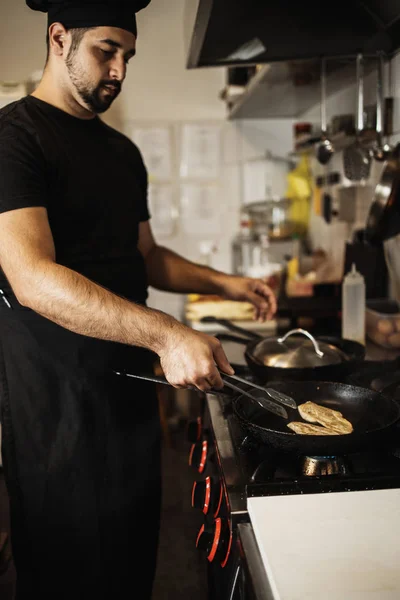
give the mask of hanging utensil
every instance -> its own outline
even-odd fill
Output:
[[[326,59],[322,57],[321,64],[321,141],[317,148],[317,158],[321,165],[326,165],[330,160],[334,152],[334,148],[332,142],[328,139],[327,132],[327,124],[326,101]]]
[[[263,395],[258,394],[254,395],[234,384],[228,379],[230,376],[220,373],[223,381],[224,385],[242,396],[244,396],[249,399],[259,407],[276,415],[285,419],[288,419],[288,413],[284,407],[266,397],[269,393],[262,387]],[[159,384],[168,385],[173,387],[171,383],[163,376],[158,376],[151,374],[135,374],[122,371],[114,371],[114,374],[120,376],[125,376],[131,378],[143,380]],[[275,399],[284,397],[286,405],[290,401],[291,407],[297,409],[297,405],[295,401],[285,394],[281,395],[278,391]],[[211,389],[212,393],[216,394],[220,394],[221,390]],[[199,391],[195,386],[187,386],[186,389],[191,389],[197,391]],[[248,380],[242,380],[248,385],[253,385]],[[279,399],[278,402],[283,401]]]
[[[383,124],[384,120],[383,108],[384,102],[383,77],[384,67],[384,57],[382,52],[379,52],[378,57],[377,80],[377,97],[376,120],[376,143],[373,149],[373,156],[379,163],[387,160],[392,150],[391,146],[383,140],[384,128]]]
[[[326,223],[330,224],[332,220],[332,211],[333,203],[332,196],[330,192],[330,187],[329,174],[327,169],[325,166],[324,181],[324,192],[322,198],[322,215]]]
[[[386,162],[379,181],[376,186],[372,202],[370,206],[365,229],[365,240],[372,244],[380,243],[394,237],[400,233],[400,144],[398,144],[390,154]]]
[[[343,152],[343,156],[344,170],[346,177],[352,181],[359,181],[367,179],[369,177],[371,165],[371,153],[363,147],[361,138],[364,127],[364,85],[363,78],[364,74],[363,63],[363,56],[358,53],[356,62],[357,94],[356,119],[356,135],[354,143],[350,144]]]

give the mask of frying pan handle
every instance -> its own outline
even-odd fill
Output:
[[[247,345],[249,343],[249,339],[248,339],[238,336],[226,333],[220,333],[215,335],[216,338],[221,341],[239,343],[243,345]]]
[[[294,334],[300,334],[304,335],[309,339],[310,339],[314,347],[316,353],[321,359],[324,355],[324,354],[320,349],[318,344],[314,337],[307,331],[303,329],[299,328],[300,329],[294,329],[285,334],[283,337],[277,339],[278,343],[284,343],[288,337]]]
[[[254,332],[249,331],[243,328],[236,325],[230,321],[226,319],[221,319],[211,316],[206,316],[201,319],[201,322],[208,323],[214,323],[219,324],[225,327],[229,330],[242,335],[247,336],[248,340],[251,339],[262,339],[262,336]]]

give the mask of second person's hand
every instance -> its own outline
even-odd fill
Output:
[[[235,275],[227,275],[221,278],[221,282],[222,295],[229,299],[237,301],[247,301],[254,305],[255,311],[254,318],[261,322],[272,319],[276,312],[277,308],[277,303],[275,295],[271,288],[267,285],[266,280],[247,277],[243,277]]]

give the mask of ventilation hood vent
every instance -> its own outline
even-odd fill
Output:
[[[272,1],[262,0],[199,0],[190,32],[187,68],[214,66],[241,66],[301,59],[355,55],[360,52],[366,55],[381,51],[390,56],[400,48],[400,0],[341,0],[331,3],[312,2],[308,1],[299,2],[284,0]]]

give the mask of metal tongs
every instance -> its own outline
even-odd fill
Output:
[[[284,406],[297,410],[297,405],[294,399],[287,395],[270,387],[264,387],[235,375],[230,375],[220,372],[221,377],[226,387],[231,389],[239,394],[246,396],[262,408],[271,412],[276,415],[286,419],[288,418],[288,414]],[[122,371],[114,371],[114,374],[152,382],[159,384],[172,385],[165,377],[151,374],[135,374]],[[265,393],[260,398],[260,394],[254,395],[248,391],[234,384],[231,380],[235,381]],[[198,391],[194,386],[188,386],[187,389],[192,389]],[[213,389],[212,392],[218,394],[222,391]]]

